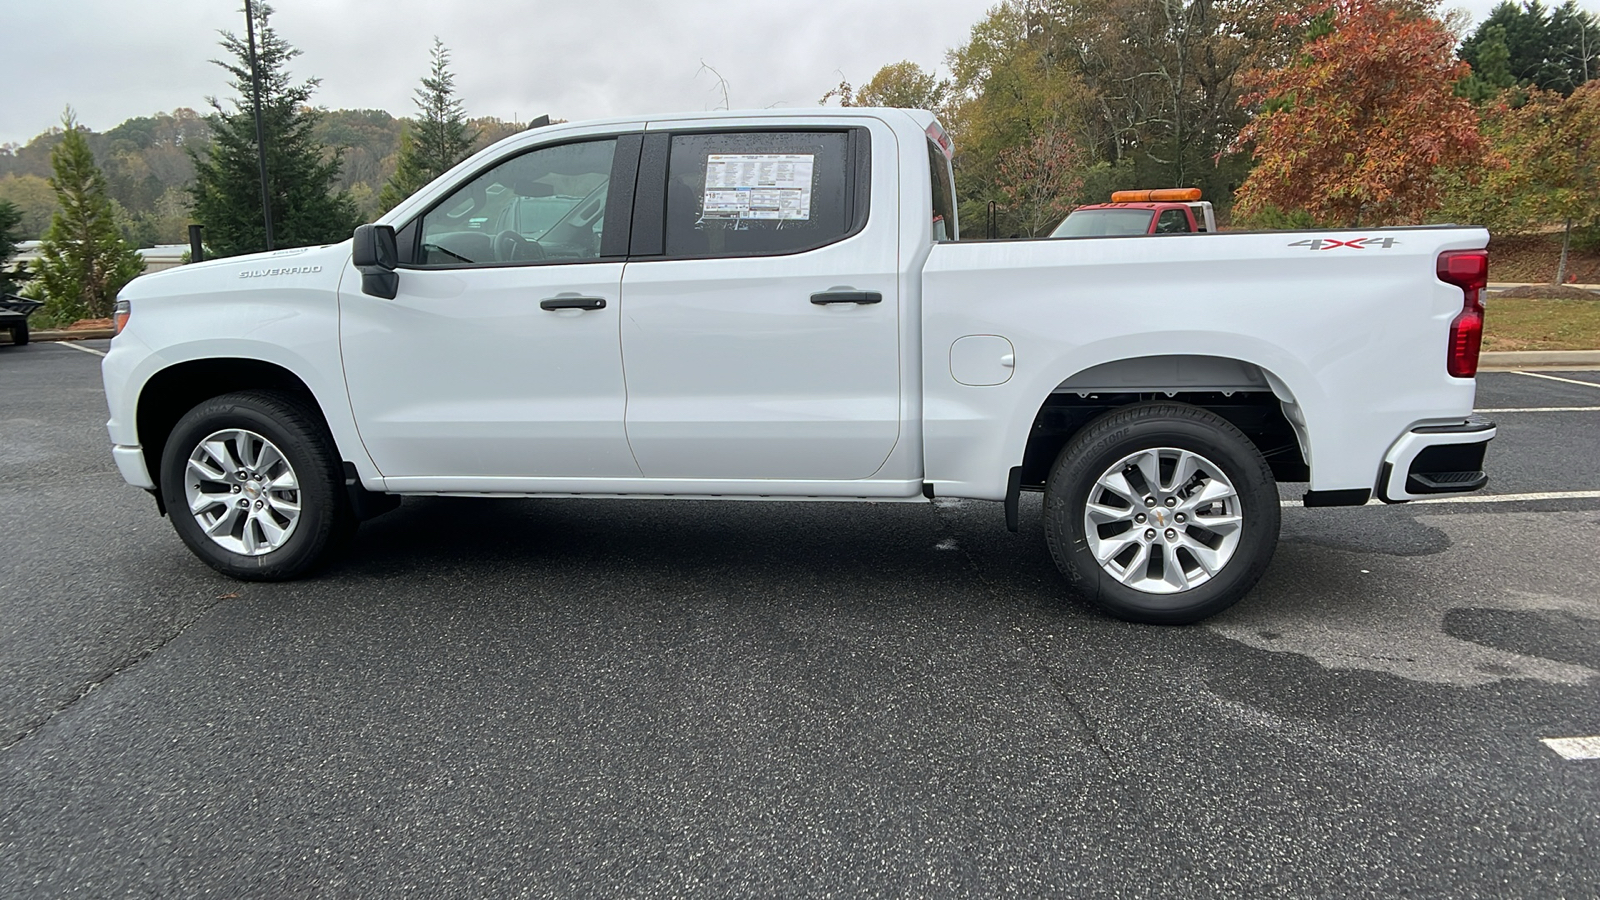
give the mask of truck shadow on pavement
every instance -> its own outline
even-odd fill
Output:
[[[601,589],[652,588],[676,593],[688,586],[782,593],[798,589],[855,592],[894,591],[922,585],[974,580],[962,554],[940,552],[935,546],[944,535],[926,506],[690,501],[491,500],[447,498],[407,498],[401,509],[364,524],[348,554],[320,577],[327,579],[370,578],[392,579],[469,577],[511,585],[530,579],[564,579]]]
[[[1123,630],[1076,596],[1048,559],[1036,523],[1025,516],[1022,535],[1012,535],[993,522],[988,503],[943,510],[920,505],[408,498],[401,509],[364,526],[350,555],[316,580],[359,589],[370,603],[396,592],[420,591],[438,602],[476,604],[491,596],[577,608],[591,602],[637,609],[657,603],[710,607],[759,606],[849,620],[914,609],[913,619],[929,625],[979,615],[1098,622]],[[1287,511],[1282,544],[1261,583],[1244,601],[1200,627],[1258,650],[1305,655],[1326,668],[1384,673],[1419,682],[1471,686],[1518,678],[1575,686],[1599,674],[1592,648],[1600,607],[1582,588],[1560,581],[1461,580],[1475,562],[1473,515],[1419,515],[1411,510]],[[1513,550],[1533,567],[1560,572],[1563,547],[1550,547],[1523,528]],[[807,626],[827,630],[826,620]]]
[[[1360,507],[1324,509],[1308,511],[1285,508],[1280,535],[1281,543],[1306,544],[1344,551],[1406,557],[1434,555],[1447,551],[1451,546],[1450,538],[1443,529],[1418,521],[1414,508],[1373,508]]]

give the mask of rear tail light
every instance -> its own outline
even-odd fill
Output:
[[[1451,251],[1440,254],[1437,261],[1437,276],[1441,281],[1462,288],[1464,298],[1462,310],[1451,323],[1448,349],[1447,370],[1450,376],[1460,378],[1474,378],[1478,367],[1484,317],[1483,292],[1487,285],[1488,265],[1488,254],[1486,250]]]
[[[131,314],[131,307],[128,300],[119,299],[115,302],[113,321],[114,319],[114,336],[124,330]]]

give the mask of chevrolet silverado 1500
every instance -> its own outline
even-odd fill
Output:
[[[1356,505],[1478,489],[1492,425],[1472,416],[1489,235],[1474,227],[960,241],[947,136],[928,112],[884,109],[821,109],[677,115],[558,125],[516,135],[466,160],[343,244],[208,261],[136,279],[119,295],[119,332],[103,365],[113,457],[127,482],[152,492],[185,543],[209,565],[241,579],[289,579],[321,563],[361,521],[412,495],[723,498],[919,502],[946,497],[998,501],[1015,531],[1020,492],[1043,491],[1047,545],[1069,583],[1112,615],[1145,622],[1193,622],[1236,602],[1262,575],[1278,539],[1281,482],[1305,482],[1305,506]]]

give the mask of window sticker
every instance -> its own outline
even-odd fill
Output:
[[[810,219],[812,185],[815,155],[811,154],[710,154],[707,158],[702,220],[736,220],[803,221]]]

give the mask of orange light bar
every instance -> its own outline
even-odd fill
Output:
[[[1199,188],[1176,188],[1167,189],[1117,191],[1112,194],[1111,203],[1146,202],[1189,202],[1200,201],[1202,194]]]

